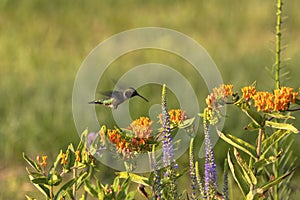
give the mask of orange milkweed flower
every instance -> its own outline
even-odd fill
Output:
[[[62,153],[61,156],[61,165],[66,165],[67,161],[67,155],[64,153]]]
[[[47,164],[47,156],[42,156],[42,161],[41,166],[45,167]]]
[[[130,129],[134,132],[136,137],[141,138],[150,138],[152,133],[152,123],[154,122],[147,117],[140,117],[140,118],[133,121],[130,125],[129,129]]]
[[[242,97],[243,99],[248,100],[250,99],[255,95],[256,91],[255,87],[253,86],[248,86],[244,87],[241,89],[243,94]]]
[[[75,154],[76,158],[75,160],[79,162],[81,161],[80,155],[80,151],[77,150],[76,152],[75,150]]]

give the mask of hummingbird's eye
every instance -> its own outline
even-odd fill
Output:
[[[125,96],[126,98],[130,98],[132,96],[132,92],[130,91],[125,91]]]

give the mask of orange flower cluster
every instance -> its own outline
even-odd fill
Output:
[[[279,89],[274,90],[274,94],[272,94],[268,92],[258,92],[251,97],[254,101],[254,106],[258,108],[256,110],[264,112],[281,111],[287,110],[290,104],[290,103],[294,103],[298,94],[298,92],[293,92],[293,88],[286,87],[282,87]]]
[[[66,165],[67,163],[67,155],[65,153],[61,153],[61,165]]]
[[[139,151],[150,150],[150,144],[149,142],[152,138],[151,134],[152,132],[152,128],[151,126],[153,122],[148,118],[146,117],[140,117],[140,118],[133,121],[128,128],[128,130],[132,130],[134,134],[134,136],[132,137],[125,134],[120,133],[119,131],[114,129],[115,130],[108,129],[107,132],[107,136],[109,140],[110,141],[117,146],[116,147],[116,148],[119,153],[124,153],[122,154],[130,153],[134,151]]]
[[[274,92],[274,110],[281,111],[281,110],[285,110],[289,107],[290,103],[295,103],[296,98],[298,94],[298,92],[293,92],[293,88],[285,87],[281,87],[283,88],[277,89]]]
[[[233,94],[233,85],[226,85],[222,84],[217,88],[213,88],[213,92],[207,96],[206,101],[206,105],[207,103],[208,108],[213,108],[217,107],[218,100],[224,101],[228,96],[232,96]]]
[[[185,120],[188,119],[188,116],[184,110],[178,109],[170,109],[168,113],[170,118],[170,122],[178,126]],[[162,114],[159,114],[158,119],[159,117],[159,123],[162,124]]]
[[[147,138],[151,137],[152,131],[152,123],[154,122],[147,117],[140,117],[140,118],[133,121],[130,125],[129,129],[130,129],[134,132],[136,137],[141,138]]]
[[[213,92],[217,97],[222,98],[226,98],[228,96],[233,94],[233,85],[229,85],[222,84],[217,88],[213,88]]]
[[[254,96],[253,94],[254,106],[258,108],[257,109],[258,111],[262,111],[262,112],[266,111],[270,112],[269,111],[273,110],[274,106],[274,100],[273,102],[274,95],[268,92],[257,92]]]
[[[41,157],[39,156],[37,156],[36,159],[39,164],[44,167],[46,167],[47,163],[47,156],[42,156],[42,160],[41,162]]]
[[[185,111],[184,111],[180,109],[173,109],[168,112],[169,114],[171,123],[173,123],[177,125],[178,125],[183,121],[187,119],[188,119],[188,117]]]
[[[254,86],[247,86],[245,87],[244,87],[241,89],[243,94],[242,97],[243,99],[248,100],[252,98],[256,92],[256,90]]]

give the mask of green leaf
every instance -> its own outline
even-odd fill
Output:
[[[49,188],[43,185],[39,184],[32,183],[34,184],[34,185],[45,197],[50,198],[50,192]],[[32,181],[34,178],[32,175],[29,175],[30,180]]]
[[[267,192],[267,190],[275,185],[279,184],[281,181],[291,175],[295,170],[294,168],[293,170],[290,170],[292,171],[286,173],[283,175],[279,177],[274,179],[274,180],[267,183],[260,188],[265,192],[266,190]]]
[[[118,191],[118,187],[120,183],[119,177],[117,177],[114,179],[113,186],[112,184],[113,191]]]
[[[98,197],[98,192],[94,186],[88,181],[86,181],[84,187],[85,191],[88,193],[93,197]],[[101,189],[101,188],[102,187],[98,188]]]
[[[257,184],[257,180],[251,169],[247,164],[242,158],[238,152],[236,148],[234,148],[234,154],[238,163],[242,170],[245,178],[249,185],[255,185]]]
[[[76,149],[77,150],[81,152],[84,147],[84,142],[87,137],[88,133],[88,129],[87,128],[82,132],[81,137],[81,139]]]
[[[271,156],[267,158],[260,158],[260,160],[254,163],[254,167],[259,170],[260,169],[268,165],[273,163],[281,157],[282,153],[282,151],[281,151],[275,156]]]
[[[125,172],[118,172],[115,174],[117,174],[119,178],[121,178],[125,179],[130,178],[131,181],[136,183],[146,185],[144,186],[149,186],[148,182],[148,178],[141,176],[140,176],[136,174]]]
[[[257,130],[261,128],[261,126],[257,126],[256,123],[255,124],[252,120],[246,127],[243,128],[246,130],[253,131]]]
[[[72,186],[76,181],[76,178],[74,178],[70,180],[62,186],[56,194],[54,198],[54,200],[64,199],[62,198],[67,194],[67,190],[70,190]]]
[[[296,130],[298,129],[293,126],[293,125],[285,123],[279,123],[270,121],[266,121],[265,124],[265,125],[269,127],[278,129],[289,130],[295,133],[299,133],[299,130]]]
[[[261,156],[262,157],[266,156],[265,155],[270,149],[273,145],[277,144],[281,139],[285,137],[291,133],[290,130],[278,130],[271,135],[271,136],[264,140],[263,140],[262,144],[262,148],[263,150]]]
[[[289,112],[287,115],[284,115],[280,113],[266,113],[267,116],[278,119],[284,119],[282,120],[289,119],[295,119],[295,117],[294,117],[290,115],[289,116]]]
[[[26,162],[34,169],[38,172],[41,172],[42,170],[38,163],[37,163],[30,158],[23,152],[23,157]]]
[[[229,150],[227,154],[228,163],[230,170],[235,181],[238,185],[243,195],[244,198],[247,193],[248,193],[250,185],[248,184],[247,183],[243,176],[241,171],[240,170],[237,166],[238,164],[234,161],[231,158]]]
[[[41,184],[48,185],[48,181],[49,181],[47,177],[41,177],[37,178],[33,178],[31,181],[32,183],[37,184]]]
[[[253,110],[247,109],[242,109],[243,113],[244,111],[248,117],[254,122],[256,126],[262,127],[264,123],[264,120],[262,116],[257,112]]]
[[[138,191],[130,191],[132,192],[127,193],[125,200],[134,200],[135,198],[136,192]]]
[[[195,118],[195,117],[191,118],[190,118],[183,121],[179,124],[178,128],[187,128],[191,126],[192,125],[193,125]]]
[[[88,179],[90,174],[86,171],[84,173],[83,170],[77,178],[76,183],[76,189],[79,189],[80,188],[83,183],[84,185],[84,182]]]
[[[217,132],[220,138],[221,138],[228,143],[237,148],[241,150],[249,155],[254,158],[256,158],[256,152],[255,147],[241,139],[229,134],[224,134],[218,130],[217,131]]]

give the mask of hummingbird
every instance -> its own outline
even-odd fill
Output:
[[[118,106],[125,101],[135,96],[138,96],[148,102],[148,100],[137,92],[134,88],[130,87],[124,90],[116,91],[114,91],[102,92],[103,95],[107,97],[108,98],[92,101],[88,103],[91,104],[102,104],[105,106],[115,109],[117,109]]]

